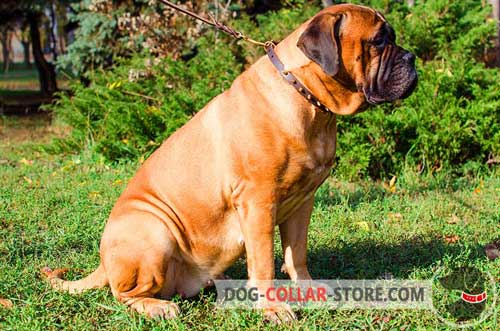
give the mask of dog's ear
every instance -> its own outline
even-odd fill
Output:
[[[339,38],[339,30],[343,15],[341,14],[323,14],[313,19],[299,38],[297,45],[308,58],[318,64],[322,68],[324,72],[331,76],[335,76],[339,70],[340,53]]]

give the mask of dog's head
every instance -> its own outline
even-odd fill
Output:
[[[324,74],[331,77],[345,85],[351,87],[364,94],[367,102],[371,104],[377,104],[406,98],[413,92],[417,83],[417,73],[415,67],[415,56],[411,53],[397,45],[394,30],[381,14],[367,7],[351,5],[338,5],[327,8],[313,18],[299,37],[297,45],[306,57],[321,67]]]

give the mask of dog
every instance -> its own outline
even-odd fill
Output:
[[[284,68],[281,73],[269,56],[262,57],[238,77],[229,89],[213,99],[187,123],[168,138],[142,165],[114,206],[104,230],[100,246],[100,266],[83,280],[64,281],[60,270],[43,270],[54,288],[74,293],[109,285],[114,296],[121,302],[150,317],[170,318],[179,314],[178,306],[167,299],[176,294],[186,297],[194,296],[208,283],[219,276],[246,252],[249,285],[274,279],[274,227],[279,227],[284,257],[283,269],[293,281],[311,279],[306,263],[308,225],[313,207],[314,193],[328,176],[334,161],[336,146],[336,115],[353,115],[365,109],[367,105],[403,99],[410,95],[417,83],[415,56],[397,45],[394,30],[380,13],[367,7],[345,4],[332,6],[321,11],[302,25],[272,49]],[[287,321],[296,318],[289,306],[276,306],[264,303],[261,307],[266,318],[275,321]],[[293,75],[294,84],[282,78],[289,74]],[[265,291],[266,285],[259,284],[258,291]],[[309,96],[303,95],[304,89],[310,92]],[[310,103],[311,96],[318,106]]]

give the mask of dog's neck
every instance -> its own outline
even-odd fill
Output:
[[[297,46],[297,41],[307,23],[306,21],[303,26],[296,30],[276,47],[276,52],[280,59],[284,64],[286,70],[291,71],[306,87],[315,86],[314,96],[335,113],[341,115],[351,115],[362,110],[367,106],[366,99],[363,93],[358,90],[354,82],[351,82],[349,77],[329,77],[322,71],[321,67],[307,58]]]
[[[335,113],[339,115],[352,115],[363,109],[366,104],[366,99],[363,93],[352,87],[338,80],[326,76],[321,70],[314,67],[320,67],[313,63],[309,63],[309,64],[293,70],[292,71],[297,78],[306,86],[316,86],[315,95],[319,100]]]

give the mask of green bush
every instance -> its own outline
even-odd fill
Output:
[[[92,83],[88,87],[76,81],[71,87],[72,95],[61,93],[57,104],[52,107],[58,117],[73,127],[70,137],[55,142],[55,146],[77,148],[81,149],[90,146],[110,160],[145,157],[211,99],[227,88],[241,70],[241,66],[229,50],[221,44],[215,45],[206,38],[199,42],[200,52],[187,62],[166,59],[160,60],[152,59],[141,53],[127,60],[123,60],[111,70],[100,70],[93,72],[91,79]]]
[[[339,124],[336,175],[351,178],[371,176],[376,178],[387,177],[397,174],[405,167],[431,172],[446,168],[462,173],[471,169],[484,168],[488,158],[500,158],[500,74],[498,69],[486,68],[481,61],[482,54],[488,50],[495,32],[494,24],[486,18],[491,9],[480,1],[468,0],[461,1],[439,0],[418,1],[415,7],[409,8],[402,2],[374,0],[359,2],[382,10],[397,32],[399,43],[418,54],[419,86],[412,96],[400,104],[378,106],[354,117],[340,117]],[[219,34],[219,43],[213,43],[210,34],[198,42],[198,55],[187,61],[162,60],[159,64],[145,65],[145,55],[137,55],[116,65],[109,71],[96,71],[90,74],[92,83],[88,88],[76,83],[71,96],[63,95],[53,110],[75,129],[70,138],[59,141],[59,145],[74,146],[80,148],[91,147],[111,160],[144,157],[213,97],[229,86],[245,65],[264,53],[259,48],[240,42],[235,42]],[[251,18],[244,16],[232,22],[233,26],[257,39],[280,39],[320,9],[317,4],[304,1],[295,1],[293,6]],[[144,77],[131,82],[128,77],[131,70],[142,72]]]

